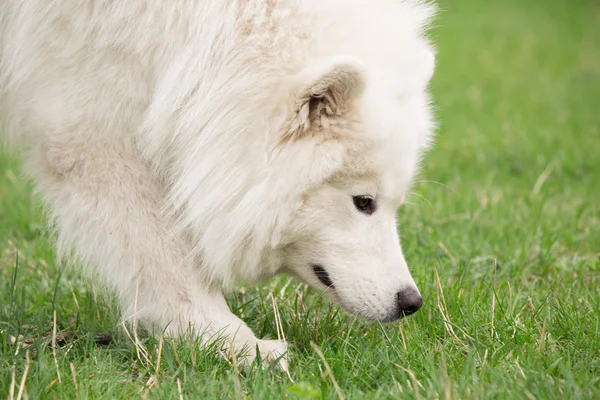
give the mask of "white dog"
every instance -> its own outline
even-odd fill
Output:
[[[427,89],[434,67],[433,49],[423,35],[434,9],[417,0],[230,0],[215,1],[3,0],[0,5],[0,110],[8,143],[23,150],[25,165],[48,206],[57,238],[58,253],[86,266],[117,291],[125,320],[135,318],[176,336],[190,327],[204,339],[221,333],[231,351],[247,350],[244,362],[251,362],[258,354],[272,362],[286,352],[285,342],[259,339],[228,308],[222,293],[238,280],[255,281],[286,272],[322,291],[347,311],[371,320],[391,321],[416,311],[423,302],[400,249],[395,216],[431,137],[432,125]]]

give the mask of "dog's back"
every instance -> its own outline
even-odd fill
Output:
[[[49,133],[55,125],[75,124],[82,118],[92,118],[103,131],[138,131],[145,115],[150,117],[149,125],[161,121],[161,126],[169,132],[179,105],[190,99],[191,93],[212,98],[205,105],[209,113],[219,113],[219,109],[210,107],[223,99],[230,101],[233,92],[267,98],[274,105],[281,101],[273,96],[281,90],[283,81],[300,70],[307,61],[330,57],[336,53],[351,54],[361,59],[370,70],[386,73],[385,69],[395,68],[393,75],[402,75],[403,69],[412,75],[429,73],[419,58],[429,57],[414,45],[421,40],[419,30],[430,14],[430,8],[416,5],[419,1],[378,0],[373,2],[332,0],[285,0],[263,1],[230,0],[217,2],[179,1],[175,3],[159,0],[118,2],[107,0],[93,1],[3,0],[0,5],[0,88],[4,89],[5,116],[12,122],[8,133],[14,135],[36,131],[43,127]],[[406,85],[410,83],[389,81],[390,85]],[[251,110],[248,116],[255,116],[257,111]]]

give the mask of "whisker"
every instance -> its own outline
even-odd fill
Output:
[[[411,197],[413,195],[418,197],[422,199],[426,202],[428,203],[432,210],[434,210],[432,203],[423,196],[417,193],[410,193]]]
[[[433,183],[443,187],[458,195],[458,191],[457,193],[455,190],[448,186],[439,182],[431,180],[419,180],[414,182],[416,183],[414,184],[425,183]]]

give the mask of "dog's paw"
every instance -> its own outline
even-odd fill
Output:
[[[260,354],[261,360],[265,361],[270,364],[276,363],[276,366],[283,371],[288,371],[288,361],[289,355],[288,350],[288,346],[286,342],[282,340],[259,340],[259,343],[257,344]]]
[[[259,357],[263,366],[275,365],[276,368],[284,372],[288,371],[288,347],[286,342],[282,340],[257,340],[250,349],[250,344],[247,345],[246,350],[240,358],[239,361],[242,366],[250,366]]]

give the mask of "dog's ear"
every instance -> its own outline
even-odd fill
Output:
[[[294,87],[292,95],[293,101],[293,113],[281,140],[283,142],[293,141],[314,133],[319,128],[327,128],[330,120],[341,115],[349,109],[355,99],[363,93],[365,84],[365,76],[362,64],[357,58],[349,56],[339,56],[331,59],[326,63],[317,67],[306,68],[295,77]]]

